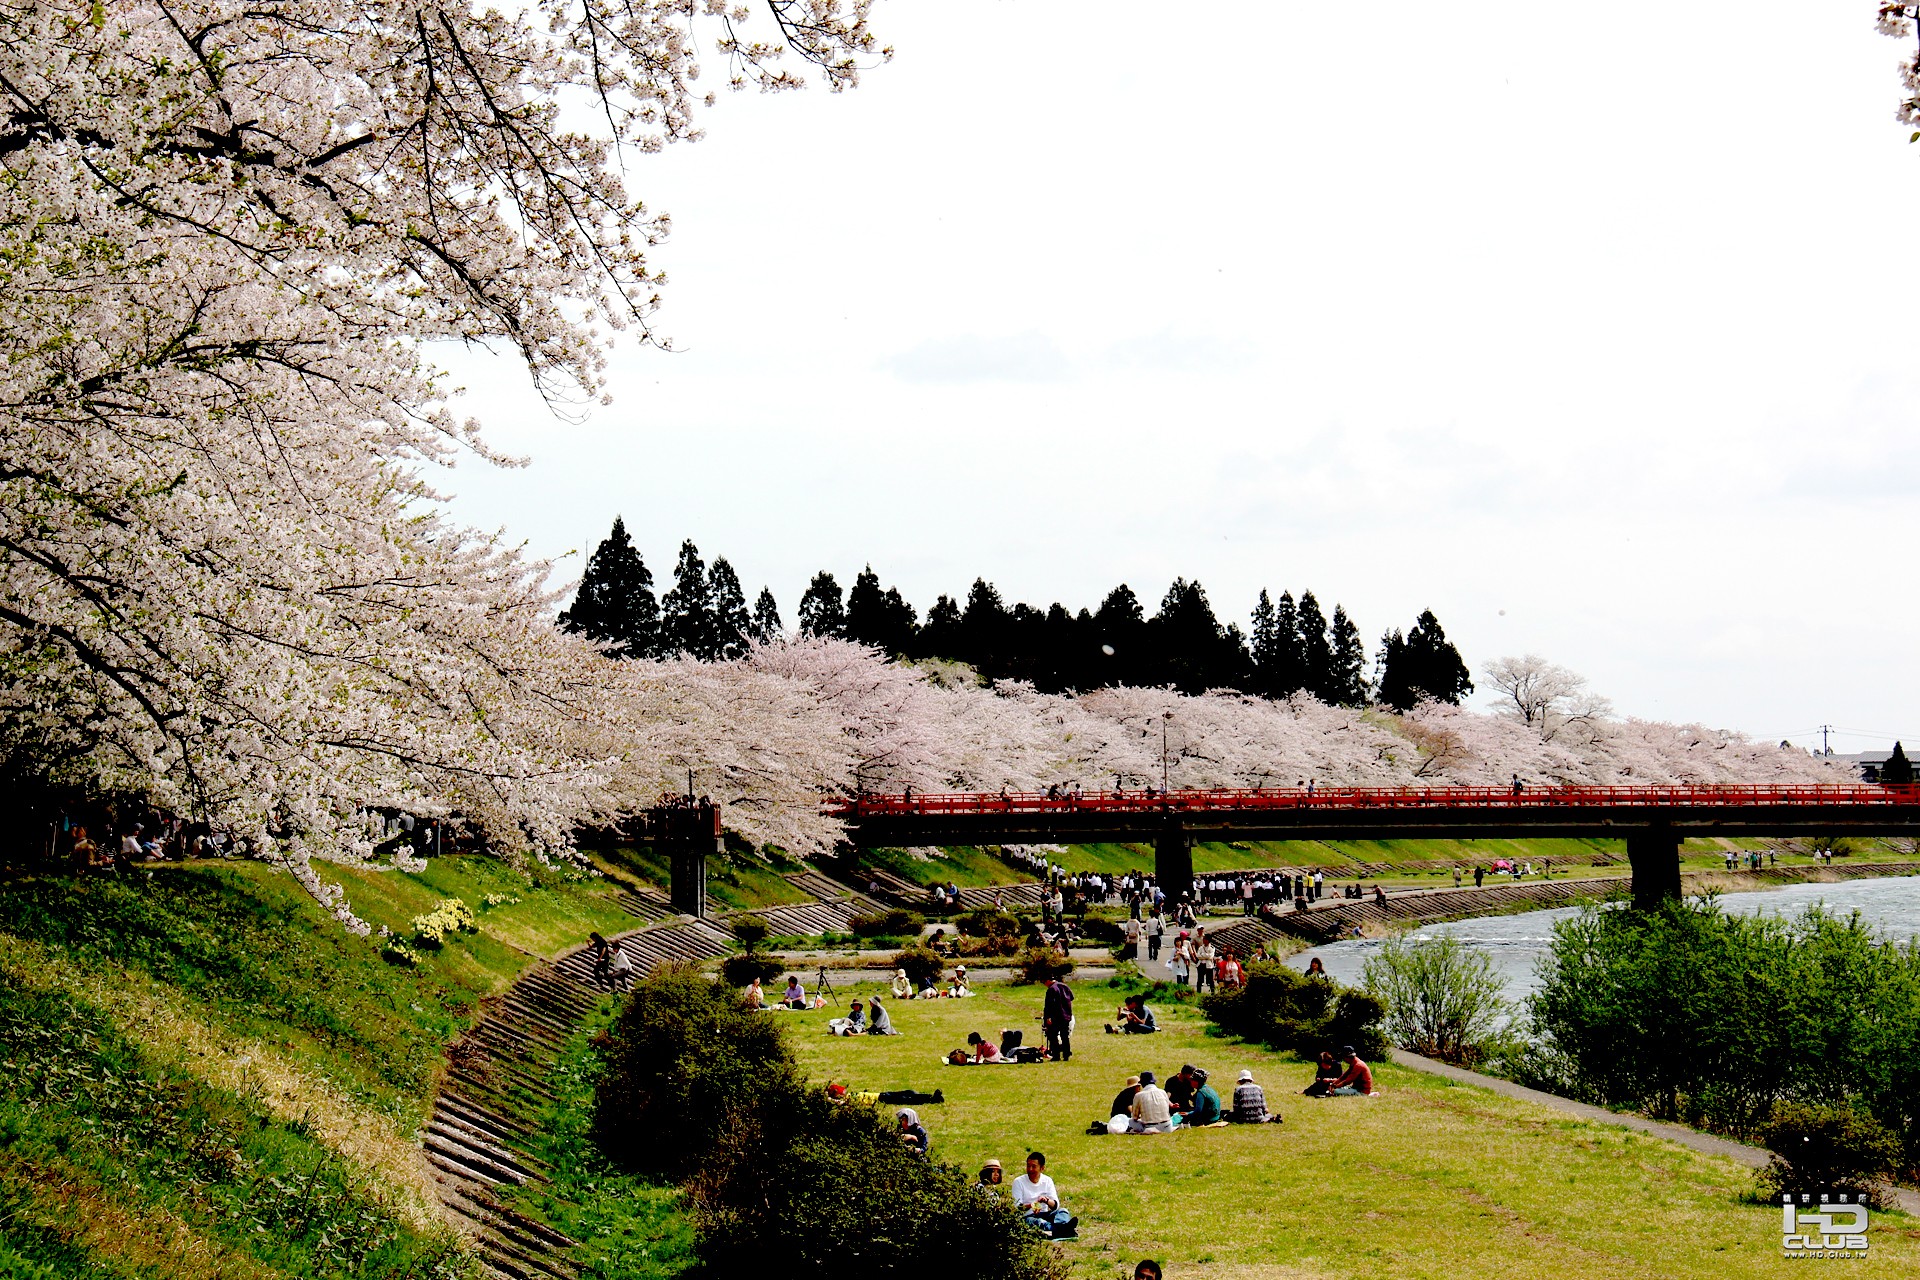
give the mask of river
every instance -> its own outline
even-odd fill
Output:
[[[1842,918],[1857,910],[1863,922],[1889,938],[1904,941],[1920,936],[1920,875],[1822,884],[1798,884],[1771,890],[1726,894],[1721,900],[1725,909],[1735,913],[1796,915],[1809,904],[1820,903]],[[1450,935],[1490,956],[1505,985],[1507,999],[1517,1004],[1536,990],[1535,964],[1549,947],[1552,925],[1577,913],[1578,908],[1556,908],[1511,915],[1482,917],[1417,927],[1406,936],[1416,938]],[[1383,945],[1379,940],[1363,939],[1323,945],[1289,958],[1288,964],[1303,970],[1311,957],[1319,956],[1329,974],[1341,983],[1358,984],[1365,961]]]

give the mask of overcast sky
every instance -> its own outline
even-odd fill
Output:
[[[534,458],[524,472],[463,465],[446,481],[461,517],[558,556],[569,579],[620,512],[659,578],[684,537],[733,561],[751,595],[770,584],[789,623],[807,578],[824,566],[847,585],[866,561],[921,609],[984,574],[1010,599],[1091,607],[1120,580],[1153,605],[1175,574],[1201,580],[1223,619],[1242,623],[1262,586],[1344,603],[1369,642],[1432,607],[1472,667],[1530,650],[1583,673],[1627,715],[1702,722],[1810,744],[1827,722],[1846,751],[1920,735],[1916,674],[1920,368],[1912,335],[1920,152],[1893,118],[1902,46],[1873,32],[1873,3],[1366,6],[882,0],[873,23],[898,54],[850,94],[722,95],[703,142],[632,162],[633,188],[674,219],[661,328],[678,351],[624,347],[611,370],[612,403],[578,425],[554,417],[506,358],[439,352],[496,446]]]

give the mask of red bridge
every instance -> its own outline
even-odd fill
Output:
[[[1622,838],[1627,844],[1637,905],[1679,894],[1678,850],[1688,836],[1920,835],[1920,786],[1761,786],[1434,788],[1306,788],[1108,792],[872,794],[830,800],[825,811],[846,821],[849,840],[857,847],[1010,843],[1154,842],[1157,877],[1170,894],[1186,890],[1192,879],[1191,845],[1197,840],[1267,839],[1314,840],[1533,838]]]

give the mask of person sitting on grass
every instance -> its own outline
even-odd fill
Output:
[[[943,994],[948,998],[966,998],[972,995],[967,983],[967,971],[965,965],[957,965],[951,978],[947,989]]]
[[[897,999],[906,999],[912,996],[912,987],[905,970],[896,968],[892,976],[891,983],[891,989],[893,996]]]
[[[972,1061],[977,1064],[994,1063],[1001,1061],[999,1046],[976,1031],[968,1034],[967,1040],[972,1050]]]
[[[1343,1046],[1339,1053],[1340,1061],[1345,1064],[1345,1070],[1337,1079],[1333,1080],[1324,1096],[1371,1096],[1374,1092],[1372,1076],[1369,1067],[1360,1059],[1352,1046]]]
[[[1192,1078],[1196,1087],[1185,1122],[1188,1127],[1206,1127],[1224,1123],[1222,1119],[1222,1103],[1218,1094],[1208,1083],[1208,1074],[1204,1069],[1194,1068]]]
[[[1315,1081],[1303,1091],[1305,1096],[1322,1097],[1326,1095],[1334,1083],[1343,1073],[1330,1051],[1322,1051],[1318,1056]]]
[[[875,996],[869,1002],[868,1024],[865,1034],[872,1035],[892,1035],[897,1034],[891,1023],[888,1013],[882,1006],[879,997]]]
[[[1165,1088],[1172,1110],[1184,1116],[1191,1109],[1196,1086],[1195,1074],[1196,1068],[1191,1064],[1184,1064],[1166,1084]]]
[[[786,1009],[803,1010],[807,1008],[805,991],[797,976],[788,975],[782,998],[782,1004]]]
[[[1133,1101],[1141,1086],[1139,1075],[1132,1075],[1127,1078],[1125,1085],[1115,1097],[1109,1111],[1109,1117],[1130,1115]]]
[[[1243,1068],[1239,1075],[1233,1098],[1233,1110],[1227,1118],[1234,1123],[1251,1124],[1276,1122],[1281,1118],[1268,1112],[1263,1088],[1254,1081],[1252,1071]]]
[[[1011,1190],[1014,1206],[1026,1212],[1026,1222],[1051,1238],[1060,1239],[1074,1238],[1077,1233],[1077,1220],[1060,1206],[1058,1192],[1052,1179],[1045,1172],[1045,1155],[1036,1151],[1028,1155],[1024,1174],[1014,1180]]]
[[[1140,1085],[1130,1108],[1129,1133],[1167,1133],[1172,1131],[1172,1111],[1166,1091],[1158,1086],[1153,1072],[1146,1070],[1139,1074]]]
[[[851,1036],[863,1034],[866,1030],[866,1019],[861,1000],[855,999],[851,1003],[846,1017],[831,1019],[828,1027],[830,1034],[842,1036]]]
[[[1004,1191],[1003,1181],[1004,1175],[1002,1163],[998,1158],[990,1158],[983,1165],[979,1172],[976,1187],[990,1195],[997,1196]]]
[[[923,1157],[927,1156],[930,1148],[930,1135],[913,1108],[901,1108],[897,1113],[897,1129],[903,1144]]]
[[[766,1006],[766,1001],[760,978],[752,979],[743,993],[743,998],[748,1008],[756,1010],[763,1010]]]
[[[1150,1259],[1142,1259],[1137,1265],[1134,1272],[1134,1280],[1163,1280],[1162,1268],[1157,1261]]]
[[[1120,1010],[1120,1025],[1117,1029],[1111,1023],[1106,1026],[1107,1033],[1146,1034],[1158,1032],[1157,1021],[1152,1011],[1148,1008],[1142,995],[1134,995],[1127,998]]]

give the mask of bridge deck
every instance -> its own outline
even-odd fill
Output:
[[[867,795],[829,800],[824,810],[846,822],[854,844],[869,847],[895,844],[1128,840],[1181,832],[1200,838],[1343,839],[1619,836],[1656,827],[1701,834],[1799,835],[1823,833],[1898,834],[1920,830],[1920,786],[1693,785],[1612,787],[1400,788],[1318,787],[1075,793],[954,793]]]

